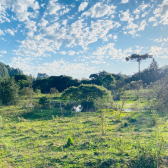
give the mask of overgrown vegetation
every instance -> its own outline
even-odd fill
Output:
[[[155,60],[153,60],[150,66],[146,70],[142,71],[140,77],[138,73],[131,77],[120,74],[111,74],[104,71],[90,75],[90,79],[77,80],[67,76],[57,76],[49,77],[45,74],[39,74],[39,80],[35,80],[30,76],[19,74],[9,77],[9,75],[0,79],[0,166],[5,167],[69,167],[98,167],[103,168],[107,167],[140,168],[160,168],[168,167],[168,151],[167,147],[168,143],[168,135],[167,130],[168,118],[167,114],[168,106],[168,100],[167,96],[168,92],[168,73],[167,68],[159,68]],[[155,76],[149,78],[150,75]]]

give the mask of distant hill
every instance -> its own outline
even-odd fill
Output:
[[[12,76],[16,75],[23,75],[23,71],[22,70],[13,68],[8,65],[6,65],[0,62],[0,77],[2,77],[2,78],[6,76],[14,77]]]

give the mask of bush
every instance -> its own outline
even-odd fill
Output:
[[[157,168],[156,158],[151,154],[149,153],[141,152],[143,153],[139,156],[136,156],[134,160],[132,160],[130,164],[127,166],[130,168]]]
[[[130,119],[129,117],[129,122],[136,122],[136,119],[132,117]]]
[[[128,126],[128,122],[125,122],[124,125],[124,127],[127,127]]]
[[[0,83],[0,102],[4,105],[16,105],[18,101],[18,88],[19,88],[18,86],[13,79],[7,78],[5,79],[1,82]]]
[[[73,146],[74,143],[72,138],[70,136],[67,141],[66,147]]]
[[[39,100],[39,104],[41,105],[45,105],[47,102],[47,97],[41,97]]]

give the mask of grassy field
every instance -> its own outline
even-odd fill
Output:
[[[12,106],[8,107],[2,107],[0,110],[0,167],[5,168],[15,167],[18,168],[30,168],[34,167],[37,168],[48,167],[52,168],[77,167],[99,167],[103,168],[114,167],[136,167],[137,164],[148,167],[168,167],[168,152],[167,148],[168,144],[168,119],[167,115],[161,114],[157,114],[157,115],[145,110],[141,111],[123,112],[120,115],[118,111],[105,109],[101,112],[70,112],[66,113],[58,108],[47,108],[43,109],[37,108],[31,109],[27,109],[20,106]],[[135,101],[128,99],[123,107],[127,109],[136,105],[141,110],[146,102],[144,99]],[[73,145],[69,145],[67,142],[69,137]],[[120,104],[123,102],[121,101],[115,103]]]

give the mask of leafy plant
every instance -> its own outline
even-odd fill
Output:
[[[66,147],[73,146],[74,142],[72,138],[70,137],[69,137],[66,144]]]

